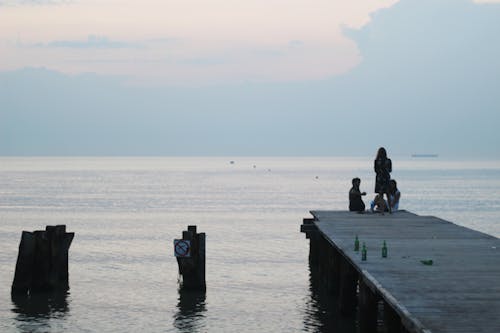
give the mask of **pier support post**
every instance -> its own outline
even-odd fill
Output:
[[[322,250],[325,255],[323,265],[324,273],[324,284],[329,294],[334,296],[338,296],[339,292],[340,280],[340,260],[341,256],[336,248],[334,247],[325,240],[325,248]]]
[[[333,259],[332,269],[331,273],[332,293],[334,296],[338,296],[340,292],[341,268],[341,255],[335,248],[333,252],[333,256],[332,261]]]
[[[310,265],[316,268],[318,268],[319,262],[319,257],[320,249],[319,251],[320,244],[319,244],[321,236],[316,232],[310,234],[310,244],[309,257],[309,261]]]
[[[359,323],[361,332],[372,333],[377,333],[377,323],[378,301],[377,297],[367,285],[363,279],[360,279],[359,284],[359,301],[358,305],[359,313]]]
[[[357,289],[358,276],[357,272],[348,261],[344,258],[342,258],[340,264],[340,275],[339,298],[339,309],[342,314],[346,316],[351,316],[356,312],[357,299],[356,295]]]
[[[325,267],[325,273],[324,271],[325,279],[325,285],[329,294],[333,294],[334,293],[333,289],[334,289],[333,275],[334,259],[334,250],[332,246],[328,246],[325,250],[326,250],[325,254],[326,254],[324,263]]]
[[[179,272],[182,276],[182,288],[186,290],[206,290],[206,282],[205,278],[206,264],[205,254],[206,250],[206,237],[205,233],[196,233],[196,226],[188,226],[188,230],[183,232],[182,241],[189,241],[189,255],[183,255],[179,256],[176,249],[176,253]]]
[[[327,287],[326,267],[326,263],[328,256],[328,243],[322,235],[318,235],[318,236],[315,242],[317,244],[316,255],[317,260],[316,265],[318,273],[319,280],[322,286]]]
[[[321,237],[318,232],[316,225],[314,224],[315,220],[314,218],[304,218],[303,223],[300,227],[300,231],[306,234],[306,239],[310,239],[309,254],[309,261],[310,265],[316,268],[318,264],[319,256],[319,251],[318,238]]]
[[[69,248],[74,237],[74,233],[66,233],[66,225],[58,225],[56,226],[47,226],[46,230],[30,232],[24,231],[22,233],[11,292],[17,294],[25,294],[42,291],[61,290],[68,289],[69,285],[68,278],[68,254]]]
[[[387,333],[400,333],[404,332],[402,325],[400,316],[397,313],[387,302],[384,302],[384,322],[386,326],[387,330]]]

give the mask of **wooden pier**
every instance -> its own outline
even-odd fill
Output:
[[[386,332],[454,332],[500,332],[500,239],[432,216],[421,216],[405,211],[382,215],[369,213],[361,214],[344,211],[310,211],[314,218],[305,218],[301,229],[310,240],[310,264],[331,294],[337,298],[341,312],[347,315],[358,313],[360,332],[377,332],[382,321]],[[361,249],[364,242],[367,249],[367,260],[362,262]],[[387,258],[382,258],[382,245],[386,240],[388,252]],[[360,250],[354,250],[355,236],[359,236]]]

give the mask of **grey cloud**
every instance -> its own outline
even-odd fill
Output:
[[[494,37],[500,27],[500,8],[499,4],[479,5],[469,0],[419,0],[404,0],[388,9],[381,10],[372,15],[372,22],[359,30],[346,30],[345,34],[357,42],[361,55],[364,59],[363,68],[376,64],[381,69],[390,69],[403,62],[407,65],[412,65],[409,70],[417,66],[433,67],[444,66],[449,63],[469,66],[478,66],[477,60],[487,59],[481,63],[488,64],[495,64],[499,50],[499,39]]]
[[[130,48],[141,48],[146,47],[142,44],[134,43],[118,41],[111,40],[105,36],[89,35],[86,40],[65,40],[53,41],[46,43],[40,43],[32,45],[36,47],[59,48],[64,48],[87,49],[107,49]]]
[[[299,40],[291,40],[290,42],[289,40],[288,46],[292,48],[296,48],[303,47],[305,43],[303,41]]]
[[[0,6],[8,6],[29,5],[48,5],[65,4],[72,3],[76,0],[0,0]]]
[[[215,57],[198,57],[182,59],[178,61],[178,63],[186,65],[205,66],[213,66],[227,64],[230,62],[230,58],[219,56],[221,57],[217,57],[213,56]]]
[[[385,140],[402,151],[415,147],[422,151],[426,145],[436,151],[472,152],[485,154],[500,153],[489,142],[500,138],[492,124],[500,124],[500,114],[496,110],[500,102],[500,97],[495,91],[500,83],[500,41],[497,36],[500,29],[500,4],[479,5],[467,0],[403,0],[391,7],[375,13],[370,23],[359,30],[345,31],[357,44],[363,61],[358,67],[335,82],[340,93],[337,102],[338,107],[350,111],[351,120],[361,119],[373,123],[373,129],[360,126],[364,131],[362,137],[368,140],[380,131],[380,123],[385,123],[397,140]]]
[[[165,37],[163,38],[156,38],[148,39],[147,38],[146,43],[159,44],[177,44],[181,42],[182,40],[181,38],[171,37]]]

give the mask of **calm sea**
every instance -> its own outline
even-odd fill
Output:
[[[332,331],[341,333],[354,331],[356,323],[343,322],[331,311],[328,299],[310,282],[308,262],[308,241],[299,231],[299,226],[309,210],[320,209],[342,210],[347,208],[347,195],[352,177],[362,178],[361,189],[369,193],[367,201],[372,197],[374,178],[371,158],[237,158],[0,158],[0,332],[313,332]],[[434,215],[500,237],[500,161],[444,161],[438,158],[393,158],[393,176],[398,182],[402,195],[400,207],[422,215]],[[67,295],[21,303],[11,301],[10,292],[22,230],[38,230],[54,224],[67,224],[67,230],[76,234],[69,252],[70,291]],[[207,292],[203,294],[186,294],[178,292],[178,269],[173,253],[173,242],[191,223],[207,234]]]

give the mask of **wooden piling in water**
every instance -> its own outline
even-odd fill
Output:
[[[188,227],[187,231],[182,231],[182,240],[174,240],[175,247],[180,241],[185,241],[182,243],[189,247],[185,252],[175,249],[179,272],[182,276],[182,288],[188,290],[206,290],[206,284],[206,237],[205,233],[197,233],[197,227],[193,225],[189,226]]]
[[[11,290],[14,293],[27,293],[31,287],[33,276],[35,252],[35,240],[33,232],[22,231],[22,234],[19,246],[19,250],[18,255],[15,272],[14,279]]]
[[[42,291],[63,290],[69,288],[68,269],[68,254],[69,248],[74,237],[74,233],[66,233],[66,229],[65,225],[58,225],[56,226],[47,226],[46,230],[42,230],[31,232],[24,231],[22,232],[15,272],[11,290],[12,293],[21,294],[33,293]]]

